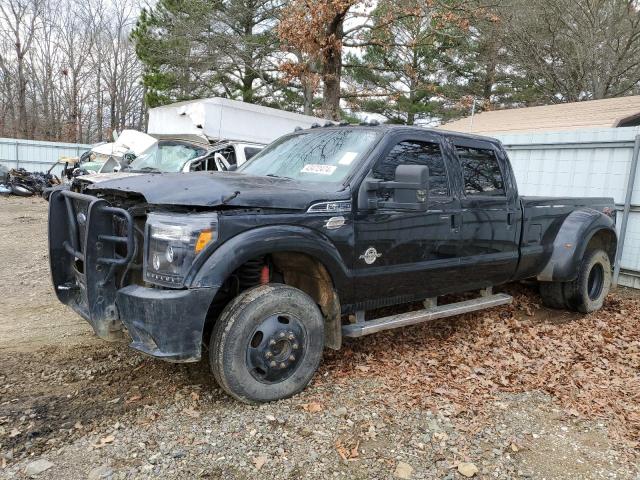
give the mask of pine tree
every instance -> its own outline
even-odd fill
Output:
[[[354,109],[383,115],[393,123],[429,123],[445,117],[455,110],[456,102],[448,94],[462,94],[451,86],[461,80],[451,72],[463,50],[469,48],[468,39],[470,35],[469,18],[476,10],[469,7],[468,3],[451,0],[436,2],[416,2],[409,0],[381,0],[371,14],[371,24],[362,37],[360,43],[364,48],[363,53],[350,53],[345,63],[348,87],[343,95]]]
[[[277,66],[280,52],[275,29],[280,3],[276,0],[160,0],[151,10],[143,10],[132,36],[136,44],[136,51],[145,66],[144,83],[147,90],[147,101],[150,106],[154,106],[182,100],[212,96],[221,96],[248,102],[282,106],[282,99],[288,95]]]

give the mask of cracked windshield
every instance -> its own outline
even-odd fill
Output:
[[[328,182],[337,183],[343,181],[354,165],[373,145],[379,137],[379,133],[374,131],[342,129],[317,130],[280,139],[255,156],[250,162],[238,169],[242,172],[255,175],[289,178],[302,181],[317,182]]]
[[[155,145],[152,149],[136,158],[130,165],[129,170],[134,171],[178,172],[182,171],[185,164],[189,161],[199,157],[206,153],[205,149],[178,143],[168,143],[170,144]]]

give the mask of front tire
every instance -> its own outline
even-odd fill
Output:
[[[316,303],[305,293],[295,288],[280,284],[269,284],[252,288],[242,293],[229,303],[214,326],[210,342],[210,368],[220,387],[233,397],[245,403],[263,403],[290,397],[300,392],[309,384],[321,360],[324,343],[324,319]]]

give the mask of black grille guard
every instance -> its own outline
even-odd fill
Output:
[[[51,193],[49,209],[49,257],[53,284],[58,299],[71,307],[89,322],[98,336],[108,340],[123,339],[123,327],[119,317],[116,299],[118,288],[116,284],[116,272],[127,267],[133,260],[136,249],[133,217],[127,210],[112,206],[104,199],[67,190],[58,190]],[[122,228],[115,223],[122,222]]]
[[[127,225],[126,236],[99,234],[97,238],[101,242],[110,242],[116,244],[126,244],[126,255],[122,257],[115,255],[111,258],[98,256],[96,259],[97,264],[110,265],[110,270],[103,282],[110,280],[118,266],[127,266],[131,261],[135,251],[134,228],[133,218],[130,213],[122,208],[114,207],[105,204],[103,205],[96,205],[100,212],[119,216],[125,220]],[[89,206],[88,211],[94,213],[91,208],[96,200],[96,197],[91,196],[75,192],[67,190],[61,192],[64,197],[67,213],[69,220],[68,226],[69,230],[69,240],[63,242],[64,249],[71,255],[85,263],[85,255],[80,245],[80,236],[78,223],[81,213],[77,213],[72,200],[76,200],[88,203]]]

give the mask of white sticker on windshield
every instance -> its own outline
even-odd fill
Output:
[[[357,156],[357,152],[353,152],[347,151],[349,152],[345,152],[345,153],[339,161],[338,163],[341,165],[349,165],[354,161]]]
[[[337,167],[333,165],[309,164],[305,165],[301,171],[301,173],[308,173],[324,175],[332,175],[335,171]]]

